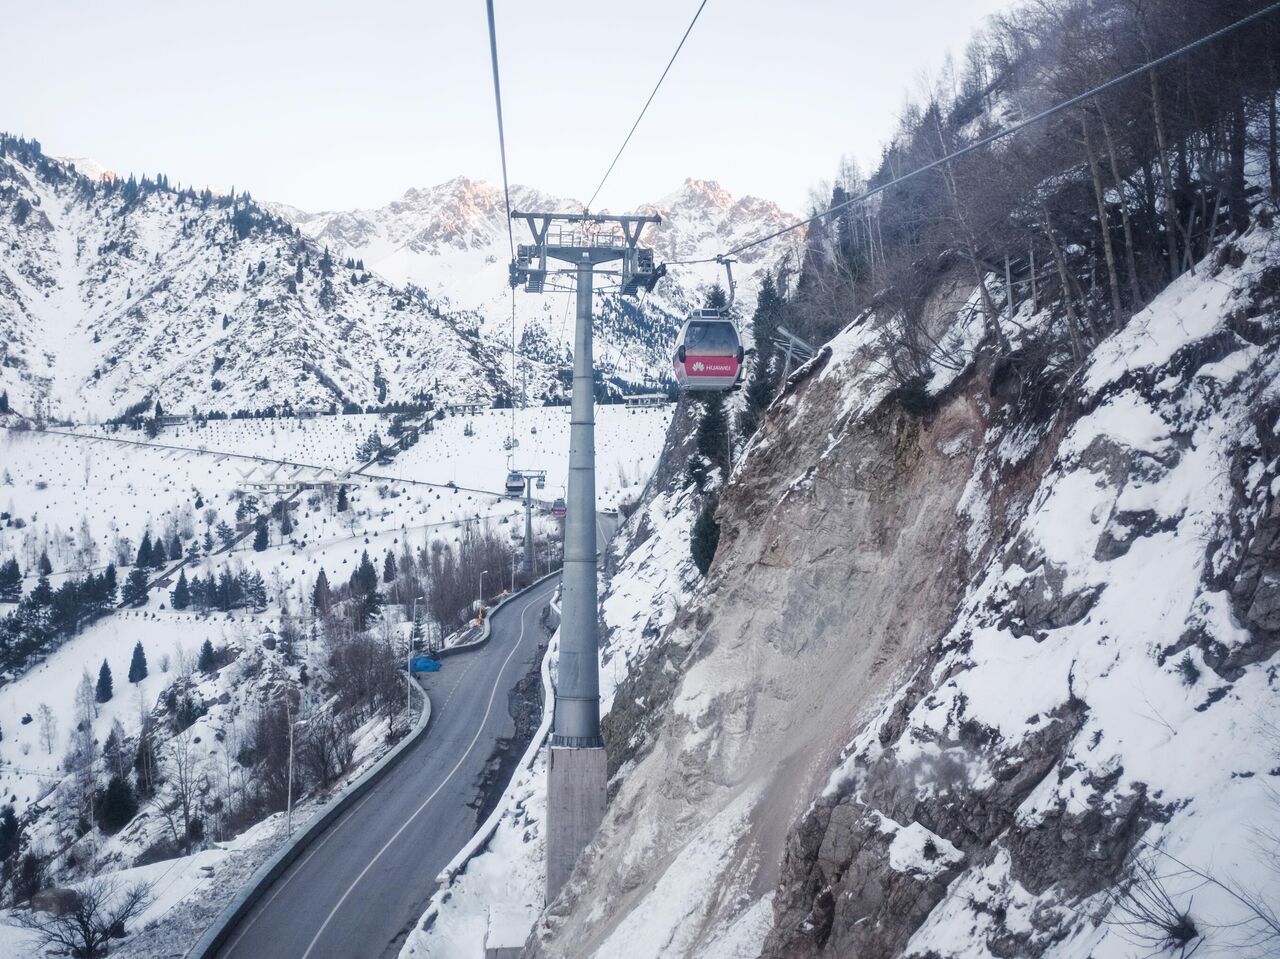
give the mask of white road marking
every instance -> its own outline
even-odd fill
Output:
[[[281,894],[291,881],[321,849],[333,835],[377,793],[377,788],[371,790],[359,803],[345,814],[327,830],[322,838],[300,863],[290,867],[288,874],[268,899],[257,907],[234,938],[219,951],[219,955],[229,955],[234,953],[235,948],[260,916],[264,914],[277,897]]]
[[[347,824],[363,806],[373,798],[379,791],[380,784],[373,789],[354,807],[346,813],[336,822],[326,830],[324,835],[311,851],[297,865],[291,866],[287,874],[269,898],[262,904],[256,907],[235,937],[225,946],[219,950],[219,955],[230,955],[234,953],[234,949],[258,919],[301,871],[305,866],[341,828]],[[467,666],[457,677],[449,694],[441,708],[446,707],[460,687],[464,678],[479,660],[475,657],[471,657]],[[516,645],[516,649],[523,638],[524,622],[522,613],[522,623],[521,636]],[[505,661],[499,675],[499,680],[507,664]],[[482,720],[481,729],[484,729]],[[378,855],[385,850],[386,846]]]
[[[521,615],[521,627],[519,637],[504,661],[494,682],[484,715],[468,748],[445,778],[383,846],[350,885],[332,909],[313,937],[301,959],[308,959],[329,924],[351,894],[384,853],[425,809],[458,771],[480,738],[487,722],[503,675],[508,664],[522,643],[526,629],[528,612],[536,606],[531,596],[530,601]]]

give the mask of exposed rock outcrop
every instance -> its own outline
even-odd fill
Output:
[[[777,401],[720,500],[721,543],[708,579],[659,637],[647,680],[619,688],[615,716],[645,732],[614,780],[612,804],[599,836],[529,942],[527,955],[846,957],[1075,957],[1125,954],[1108,916],[1134,886],[1134,860],[1165,855],[1215,870],[1224,883],[1255,881],[1235,852],[1258,827],[1240,812],[1261,809],[1280,758],[1257,729],[1259,711],[1274,703],[1280,536],[1276,313],[1255,310],[1244,337],[1231,324],[1272,257],[1266,229],[1257,229],[1212,280],[1188,274],[1102,345],[1075,376],[1016,374],[978,358],[961,374],[931,386],[931,403],[902,406],[876,371],[874,322],[848,327],[815,370]],[[1230,930],[1240,905],[1192,883],[1172,881],[1166,893]]]

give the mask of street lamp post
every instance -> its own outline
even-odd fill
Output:
[[[483,615],[483,589],[484,577],[488,574],[487,570],[481,572],[479,582],[479,591],[477,603],[478,609],[478,615]]]
[[[411,691],[413,632],[417,628],[416,611],[418,601],[425,601],[423,596],[415,596],[413,600],[411,623],[411,629],[406,641],[406,723],[411,715]]]

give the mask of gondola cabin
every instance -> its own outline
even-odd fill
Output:
[[[721,391],[735,388],[742,377],[744,351],[735,325],[717,310],[708,309],[694,312],[682,327],[677,339],[673,363],[675,378],[684,391]]]
[[[508,473],[505,484],[505,488],[508,495],[514,496],[518,496],[523,493],[525,485],[523,476],[519,473],[513,471]]]
[[[551,511],[554,518],[559,519],[563,519],[567,513],[567,506],[564,497],[558,497],[553,502]]]

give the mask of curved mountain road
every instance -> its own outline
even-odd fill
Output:
[[[259,904],[240,922],[217,955],[222,959],[369,959],[395,956],[435,889],[437,876],[473,835],[477,826],[477,800],[483,771],[501,739],[515,735],[515,724],[508,711],[508,694],[535,665],[542,633],[540,618],[558,583],[558,576],[509,601],[492,616],[490,640],[484,647],[446,660],[444,669],[423,678],[434,707],[427,732],[383,781],[334,823],[266,892]],[[600,517],[598,528],[602,549],[614,525],[612,517]]]

